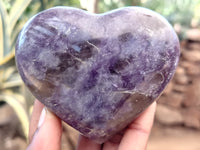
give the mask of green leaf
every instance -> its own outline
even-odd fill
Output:
[[[3,54],[3,47],[4,43],[3,45],[4,42],[3,35],[3,24],[1,14],[0,16],[0,60],[2,60],[4,55]]]
[[[15,80],[6,82],[1,85],[0,87],[1,91],[2,89],[6,89],[16,87],[21,86],[23,82],[19,79],[20,80]]]
[[[9,24],[10,28],[10,32],[12,32],[12,30],[13,30],[15,26],[17,21],[20,17],[29,4],[30,4],[31,0],[16,0],[14,4],[11,9],[10,14],[10,26]]]
[[[15,53],[15,51],[13,50],[2,59],[0,59],[0,66],[4,65],[5,64],[11,60],[13,57],[14,59]]]
[[[32,1],[30,0],[16,0],[13,5],[8,16],[6,9],[3,2],[1,0],[0,3],[0,24],[1,22],[0,29],[0,42],[1,46],[0,47],[0,66],[7,63],[9,61],[13,58],[14,58],[15,52],[15,46],[14,46],[16,39],[17,35],[19,31],[20,30],[18,26],[16,27],[16,24],[18,20],[21,16],[24,11],[30,3]],[[16,29],[14,30],[15,27]]]
[[[9,79],[16,70],[16,67],[15,66],[12,66],[8,67],[5,69],[3,71],[4,74],[2,76],[3,81],[5,81]]]
[[[2,42],[3,48],[0,54],[0,65],[3,63],[1,62],[6,60],[3,60],[6,55],[8,54],[10,49],[9,50],[9,46],[10,42],[9,44],[10,39],[9,41],[10,38],[8,34],[7,28],[8,22],[8,15],[5,9],[5,7],[3,3],[2,2],[1,0],[0,3],[0,8],[1,24],[1,30],[0,28],[1,34],[1,39],[0,39]]]

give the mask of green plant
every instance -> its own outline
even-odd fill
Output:
[[[8,1],[0,1],[0,101],[3,101],[7,103],[13,108],[17,115],[21,123],[23,132],[26,138],[28,134],[28,119],[29,121],[28,114],[28,109],[27,104],[24,97],[21,93],[22,93],[22,87],[23,85],[21,80],[17,72],[14,61],[14,56],[15,52],[14,49],[16,38],[21,28],[22,28],[23,22],[18,22],[22,14],[29,4],[30,4],[31,0],[21,0],[11,1],[8,4]],[[9,4],[12,4],[12,7],[9,7]]]
[[[194,10],[196,5],[200,3],[200,1],[198,0],[193,1],[189,0],[170,0],[166,1],[154,0],[146,0],[143,4],[142,2],[142,6],[152,9],[166,17],[172,24],[178,23],[186,27],[190,27],[191,23],[192,20],[195,14],[195,12]]]

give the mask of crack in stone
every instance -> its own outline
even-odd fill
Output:
[[[99,48],[93,44],[88,41],[86,41],[89,45],[93,46],[98,52],[100,52]]]

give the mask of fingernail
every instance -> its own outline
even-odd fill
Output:
[[[39,129],[42,125],[45,119],[46,113],[46,108],[44,107],[41,113],[40,118],[38,123],[38,127]]]

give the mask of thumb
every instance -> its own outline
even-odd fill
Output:
[[[60,150],[61,148],[61,141],[62,129],[61,120],[50,111],[46,108],[44,107],[41,113],[40,118],[38,123],[38,127],[34,134],[33,139],[27,150]]]

